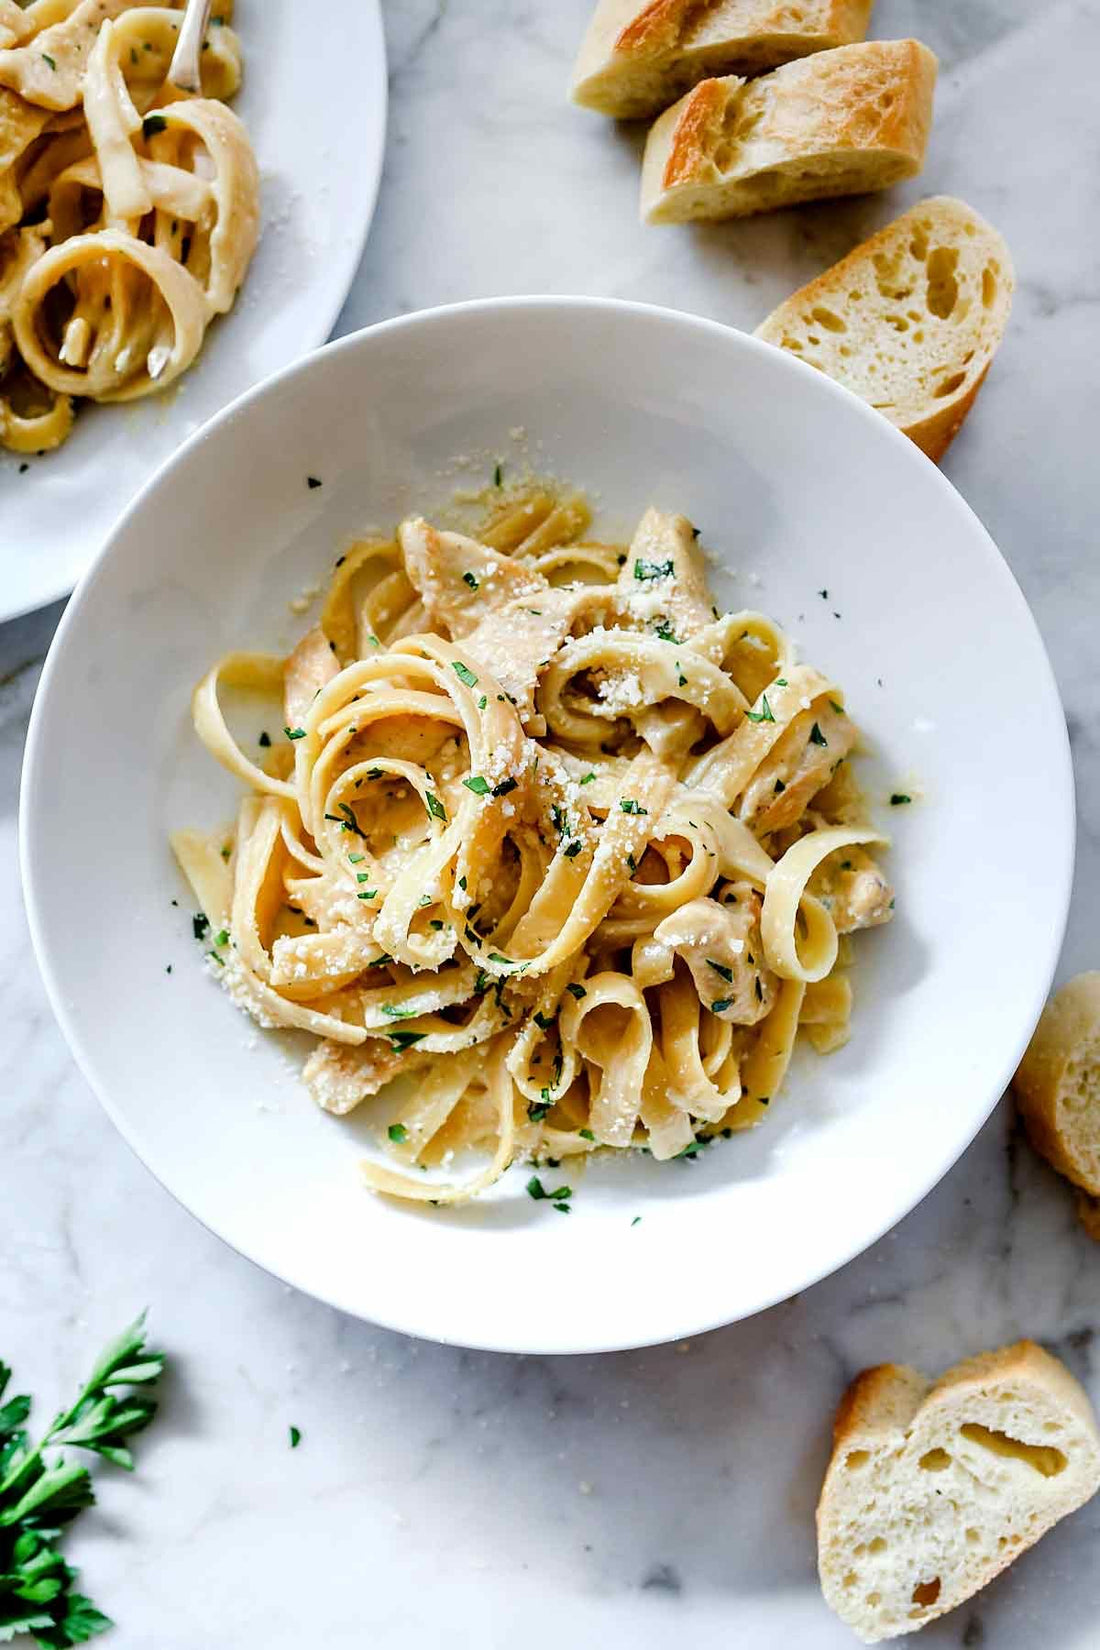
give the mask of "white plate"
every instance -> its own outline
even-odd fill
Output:
[[[261,170],[263,235],[234,310],[212,324],[197,362],[168,393],[122,407],[81,406],[73,434],[63,448],[37,459],[0,451],[0,622],[70,592],[139,488],[200,425],[253,385],[326,339],[352,281],[370,224],[383,162],[387,96],[385,46],[378,0],[325,0],[326,26],[318,29],[312,8],[278,0],[241,0],[234,17],[245,59],[243,87],[232,105],[247,124]],[[333,77],[333,50],[355,73]],[[332,96],[334,83],[343,86],[348,96]]]
[[[1067,912],[1073,845],[1072,787],[1065,726],[1049,664],[1019,589],[981,525],[931,462],[862,403],[790,356],[713,323],[643,306],[583,299],[522,299],[465,305],[392,321],[336,343],[251,393],[190,442],[137,499],[69,607],[45,670],[28,739],[22,806],[22,859],[31,927],[48,990],[75,1055],[121,1131],[166,1186],[213,1230],[277,1275],[351,1312],[415,1334],[489,1348],[556,1352],[615,1348],[682,1336],[744,1316],[808,1285],[861,1250],[908,1210],[954,1162],[1002,1092],[1048,991]],[[355,1171],[369,1127],[316,1112],[277,1036],[256,1033],[208,978],[190,934],[190,905],[166,844],[169,828],[231,818],[237,787],[197,746],[187,713],[191,685],[219,653],[238,646],[283,647],[305,623],[286,603],[325,576],[346,536],[446,499],[455,485],[515,462],[515,426],[538,463],[595,490],[608,528],[625,532],[648,501],[687,512],[736,576],[714,569],[717,600],[771,611],[842,685],[875,753],[865,776],[895,837],[896,922],[859,938],[853,1041],[837,1055],[799,1057],[780,1101],[756,1133],[713,1145],[697,1162],[596,1161],[580,1176],[569,1220],[525,1196],[518,1167],[487,1199],[462,1211],[412,1210],[367,1195]],[[926,800],[892,810],[884,800],[897,788]]]

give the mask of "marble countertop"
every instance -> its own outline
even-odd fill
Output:
[[[1077,1228],[1067,1189],[1033,1157],[1003,1104],[957,1167],[895,1232],[830,1280],[753,1320],[678,1346],[574,1361],[477,1354],[418,1343],[339,1316],[260,1273],[221,1245],[165,1194],[116,1135],[69,1058],[32,963],[17,883],[16,818],[19,768],[32,694],[59,608],[0,627],[0,998],[5,1006],[0,1350],[49,1413],[105,1337],[148,1303],[155,1337],[173,1356],[162,1419],[141,1443],[137,1478],[101,1471],[101,1506],[83,1518],[68,1545],[92,1597],[117,1620],[116,1650],[472,1647],[559,1650],[562,1645],[824,1650],[856,1642],[825,1610],[816,1587],[812,1517],[836,1398],[861,1365],[896,1358],[936,1371],[967,1353],[1027,1334],[1050,1343],[1100,1396],[1100,1253]],[[388,0],[392,100],[388,158],[375,226],[339,330],[445,301],[501,292],[589,292],[656,301],[750,328],[786,293],[922,193],[960,193],[1007,234],[1020,278],[1008,340],[945,469],[996,538],[1027,595],[1050,650],[1069,718],[1081,805],[1077,879],[1061,975],[1100,963],[1100,674],[1097,663],[1100,382],[1100,262],[1094,165],[1100,14],[1091,0],[970,0],[966,6],[878,0],[875,34],[920,34],[941,56],[936,119],[925,176],[893,194],[722,226],[644,231],[636,222],[637,138],[565,105],[564,89],[589,0]],[[1100,1499],[1063,1525],[980,1598],[924,1634],[923,1643],[1003,1650],[1095,1650],[1100,1618]]]

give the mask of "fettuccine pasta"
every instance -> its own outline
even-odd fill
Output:
[[[202,51],[202,96],[189,96],[165,81],[182,17],[172,0],[140,5],[136,0],[0,0],[0,445],[19,452],[42,452],[59,446],[72,431],[75,397],[102,402],[130,401],[166,388],[196,360],[212,318],[229,310],[248,269],[259,232],[259,174],[245,128],[225,102],[241,84],[241,53],[231,26],[232,0],[221,0]]]
[[[181,831],[172,842],[209,926],[210,967],[260,1026],[298,1028],[318,1039],[303,1076],[320,1107],[343,1115],[397,1081],[385,1140],[391,1161],[363,1165],[368,1186],[397,1197],[445,1205],[489,1187],[515,1159],[556,1162],[606,1148],[646,1148],[659,1160],[695,1152],[701,1141],[756,1125],[779,1094],[799,1029],[821,1053],[842,1045],[849,1031],[849,934],[889,919],[894,898],[870,851],[884,840],[866,821],[848,761],[858,735],[836,683],[798,659],[779,626],[759,612],[720,613],[712,605],[690,522],[650,508],[628,547],[589,540],[587,504],[532,486],[501,502],[473,538],[409,518],[393,540],[362,540],[339,557],[319,619],[288,658],[235,652],[220,659],[194,691],[193,718],[201,741],[248,788],[235,825],[213,836]],[[246,752],[225,719],[225,689],[278,695],[283,733]],[[471,1173],[457,1161],[470,1147],[483,1155]],[[567,1209],[568,1187],[546,1194]]]

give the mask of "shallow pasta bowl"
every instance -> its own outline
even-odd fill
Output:
[[[407,1332],[487,1348],[566,1353],[654,1343],[738,1319],[807,1286],[860,1251],[912,1207],[956,1159],[996,1102],[1034,1025],[1053,973],[1067,910],[1073,850],[1072,787],[1064,720],[1043,645],[1011,574],[973,514],[925,457],[861,402],[785,354],[713,323],[643,306],[584,299],[523,299],[467,304],[392,321],[336,343],[244,396],[185,445],[136,499],[72,601],[46,667],[28,739],[21,822],[25,887],[34,943],[53,1004],[78,1061],[124,1136],[164,1184],[211,1229],[278,1276],[348,1311]],[[198,746],[187,714],[191,688],[218,655],[241,647],[285,651],[308,622],[287,605],[321,582],[351,536],[445,506],[457,487],[481,486],[500,464],[505,479],[527,465],[590,489],[605,534],[626,537],[648,502],[685,513],[702,527],[717,602],[772,613],[843,689],[868,742],[862,780],[894,845],[886,861],[898,894],[896,922],[860,939],[852,1042],[827,1058],[801,1052],[764,1126],[681,1162],[596,1158],[574,1183],[571,1218],[527,1197],[518,1167],[480,1201],[456,1211],[405,1207],[364,1192],[356,1166],[372,1137],[371,1121],[321,1115],[298,1083],[299,1052],[249,1024],[206,976],[168,832],[231,818],[238,789]]]

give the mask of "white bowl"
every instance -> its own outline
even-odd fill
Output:
[[[983,528],[936,468],[872,410],[790,356],[711,322],[622,302],[553,298],[474,303],[393,320],[333,344],[246,395],[186,444],[135,500],[71,602],[45,669],[28,740],[22,807],[23,869],[32,934],[51,999],[77,1060],[126,1139],[165,1185],[210,1228],[273,1273],[345,1310],[404,1331],[472,1346],[527,1351],[588,1351],[659,1342],[738,1319],[807,1286],[863,1249],[918,1201],[957,1158],[996,1102],[1034,1025],[1053,974],[1067,911],[1073,851],[1072,783],[1064,721],[1048,660],[1018,587]],[[570,1220],[527,1198],[518,1168],[487,1198],[461,1211],[414,1210],[368,1195],[355,1172],[370,1127],[316,1112],[279,1037],[254,1031],[208,978],[190,934],[190,902],[166,845],[171,827],[212,824],[233,815],[236,785],[198,747],[187,712],[192,683],[226,649],[286,646],[307,621],[288,614],[288,600],[324,578],[346,537],[446,501],[456,486],[516,460],[518,426],[535,464],[592,489],[609,529],[625,534],[649,501],[689,514],[725,565],[712,571],[719,603],[771,611],[842,685],[873,752],[864,776],[892,833],[897,921],[859,939],[853,1040],[830,1058],[800,1055],[765,1125],[686,1162],[597,1161],[577,1180]],[[893,789],[924,799],[891,810]]]

